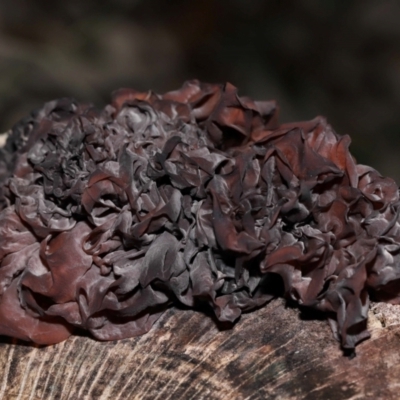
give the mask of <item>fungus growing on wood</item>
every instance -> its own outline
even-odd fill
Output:
[[[277,294],[276,285],[281,284],[283,295],[303,306],[325,312],[334,333],[344,348],[351,349],[368,336],[366,326],[370,295],[385,301],[398,302],[400,290],[400,237],[398,188],[392,179],[383,177],[372,168],[357,164],[349,152],[350,137],[337,135],[324,119],[279,125],[275,101],[260,102],[239,96],[233,85],[213,85],[190,80],[179,90],[161,95],[125,89],[115,92],[111,104],[100,110],[70,99],[51,101],[14,126],[0,155],[0,334],[48,345],[64,340],[77,328],[86,329],[98,340],[116,340],[146,333],[165,309],[177,301],[189,307],[209,306],[219,321],[236,322],[242,313],[263,306]]]

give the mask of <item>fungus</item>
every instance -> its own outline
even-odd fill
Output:
[[[350,137],[337,135],[324,119],[280,125],[275,101],[260,102],[239,96],[233,85],[214,85],[191,81],[178,90],[161,95],[122,89],[113,94],[112,103],[101,110],[67,98],[49,102],[13,127],[0,154],[0,334],[42,344],[50,344],[65,340],[77,327],[87,330],[98,340],[114,340],[140,335],[148,331],[163,312],[177,301],[189,307],[209,305],[219,321],[236,322],[242,313],[263,306],[277,294],[272,288],[279,279],[282,283],[282,295],[304,306],[325,312],[335,335],[345,349],[351,349],[368,336],[366,325],[370,296],[393,303],[399,301],[400,257],[399,193],[395,182],[369,167],[357,164],[349,151]]]

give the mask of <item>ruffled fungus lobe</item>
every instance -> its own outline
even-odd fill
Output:
[[[322,117],[308,122],[278,125],[275,102],[258,102],[239,96],[232,85],[213,85],[190,81],[179,90],[160,95],[126,89],[115,92],[111,105],[101,110],[66,99],[50,102],[14,127],[0,153],[0,334],[44,344],[56,343],[67,338],[75,327],[86,329],[98,340],[114,340],[142,334],[148,331],[163,311],[176,300],[190,307],[208,303],[220,321],[236,321],[242,313],[264,305],[273,297],[269,284],[281,278],[284,295],[303,305],[326,312],[335,334],[345,348],[353,349],[358,342],[367,337],[366,322],[370,294],[387,302],[399,300],[400,256],[399,194],[394,181],[363,165],[357,165],[349,152],[349,137],[337,135]]]

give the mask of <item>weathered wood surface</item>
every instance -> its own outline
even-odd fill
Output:
[[[169,309],[149,333],[140,337],[116,342],[98,342],[86,337],[73,337],[58,345],[39,348],[4,339],[0,345],[0,399],[14,399],[196,399],[393,399],[400,399],[400,310],[392,306],[379,304],[371,313],[372,338],[359,346],[356,357],[351,360],[343,356],[325,321],[300,319],[298,310],[285,307],[283,300],[277,299],[266,307],[247,315],[232,329],[220,331],[211,319],[198,312]]]

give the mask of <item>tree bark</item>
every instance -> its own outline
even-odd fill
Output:
[[[0,346],[0,399],[103,399],[225,399],[398,399],[400,364],[400,314],[395,306],[383,304],[374,305],[370,312],[370,329],[372,337],[357,347],[357,357],[350,359],[344,356],[325,321],[302,316],[297,309],[287,307],[282,299],[277,299],[261,309],[246,315],[231,329],[220,330],[210,317],[196,311],[171,309],[162,316],[150,332],[140,337],[113,342],[99,342],[87,337],[75,336],[64,342],[53,346],[39,347],[4,338]]]

